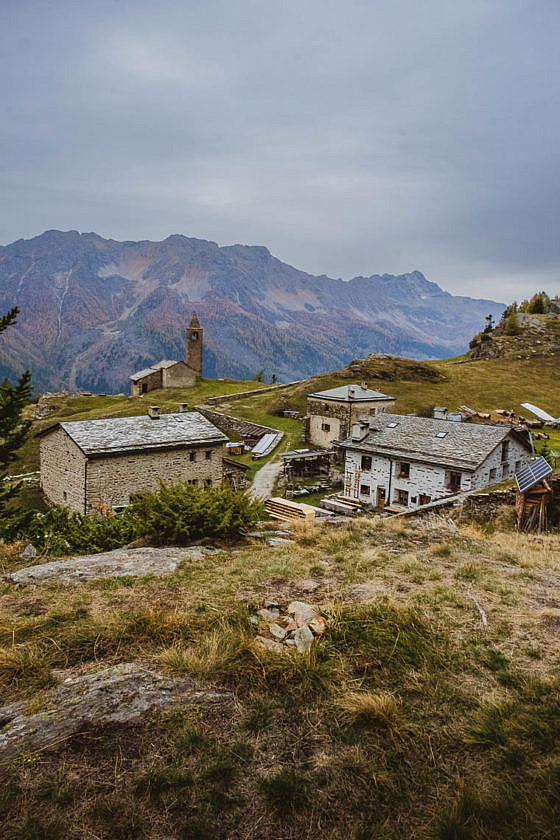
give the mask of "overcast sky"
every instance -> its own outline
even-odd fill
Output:
[[[509,300],[541,287],[560,293],[560,0],[177,0],[2,0],[0,7],[1,108],[0,133],[0,244],[51,228],[89,230],[114,239],[162,239],[173,232],[231,243],[265,244],[278,257],[312,273],[343,277],[419,270],[451,292]]]

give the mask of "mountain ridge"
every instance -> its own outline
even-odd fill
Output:
[[[0,350],[0,375],[12,375],[29,366],[33,371],[36,387],[49,390],[65,387],[104,391],[127,390],[129,374],[160,358],[184,358],[184,326],[195,308],[205,331],[205,376],[251,378],[260,368],[282,380],[303,378],[373,352],[385,352],[420,358],[439,358],[463,352],[488,313],[500,315],[504,305],[493,301],[450,295],[417,270],[400,275],[357,276],[348,281],[306,273],[276,258],[266,247],[239,244],[220,246],[215,241],[173,234],[160,241],[107,239],[94,232],[60,231],[53,229],[30,239],[21,239],[0,248],[0,293],[6,309],[17,304],[21,312],[18,326],[7,333]]]

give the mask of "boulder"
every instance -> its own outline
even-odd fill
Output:
[[[28,701],[20,701],[0,708],[0,761],[12,759],[22,752],[53,750],[61,747],[63,742],[88,726],[137,723],[146,715],[176,705],[200,705],[233,701],[233,693],[226,691],[200,690],[190,680],[167,678],[137,662],[130,662],[116,665],[83,675],[70,677],[50,691],[43,710],[27,714]]]
[[[79,556],[27,567],[5,575],[4,579],[20,584],[40,584],[54,580],[72,584],[102,578],[116,578],[130,576],[139,576],[148,574],[163,575],[172,573],[185,561],[200,560],[204,555],[214,550],[197,546],[183,548],[173,547],[158,548],[146,547],[131,549],[123,548],[100,554]]]

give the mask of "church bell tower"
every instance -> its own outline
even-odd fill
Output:
[[[186,365],[195,372],[198,377],[202,377],[203,336],[203,331],[198,320],[196,313],[193,313],[191,321],[186,333]]]

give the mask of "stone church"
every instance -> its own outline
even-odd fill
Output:
[[[153,390],[164,388],[190,388],[195,386],[197,378],[202,377],[203,338],[203,331],[195,312],[186,333],[186,361],[163,360],[131,375],[131,396],[141,395]]]

